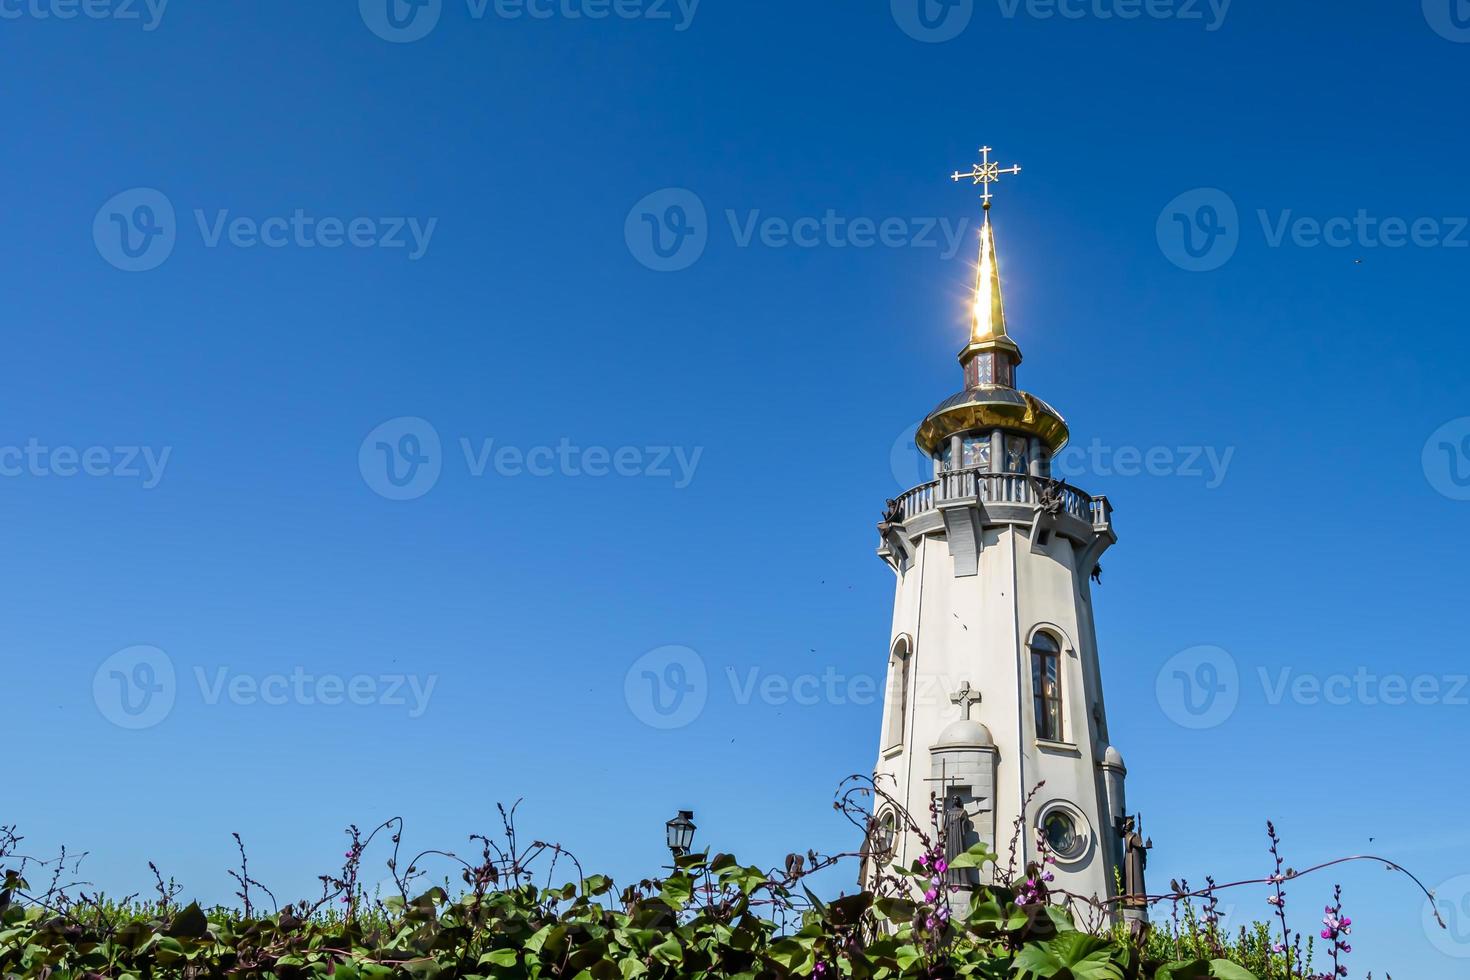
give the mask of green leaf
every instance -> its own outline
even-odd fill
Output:
[[[809,959],[812,946],[812,939],[806,939],[786,938],[772,944],[768,952],[769,958],[791,971],[798,971]]]
[[[983,935],[999,932],[1011,933],[1024,928],[1030,920],[1026,913],[1010,902],[1003,904],[984,890],[977,890],[971,898],[971,906],[966,924],[975,931]]]
[[[1016,957],[1014,967],[1020,976],[1039,978],[1066,978],[1070,980],[1123,980],[1124,974],[1115,957],[1121,950],[1106,939],[1079,932],[1068,932],[1046,942],[1027,944]]]
[[[912,919],[917,907],[913,901],[906,899],[887,897],[877,898],[874,904],[875,909],[881,917],[891,921],[902,922]]]
[[[197,902],[193,902],[177,914],[166,930],[166,935],[174,937],[203,938],[208,934],[208,920]]]
[[[918,948],[911,944],[906,944],[898,948],[895,952],[895,958],[902,970],[906,971],[916,962],[920,959],[922,954]]]
[[[677,911],[683,909],[693,896],[693,881],[690,877],[682,875],[674,875],[664,881],[659,897],[671,908]]]
[[[1047,905],[1045,911],[1054,928],[1057,933],[1076,932],[1075,926],[1069,913],[1063,907],[1056,905]]]
[[[1256,976],[1244,968],[1233,962],[1221,959],[1215,959],[1210,962],[1210,976],[1224,980],[1259,980]]]
[[[988,863],[993,863],[997,861],[997,855],[993,852],[983,843],[978,843],[963,853],[955,856],[948,864],[951,869],[979,868]]]
[[[661,943],[654,947],[650,952],[653,957],[661,962],[672,965],[682,962],[684,953],[683,949],[675,937],[671,936]]]

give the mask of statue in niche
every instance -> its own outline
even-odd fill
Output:
[[[1124,844],[1124,880],[1125,906],[1131,908],[1145,908],[1147,893],[1145,878],[1148,851],[1153,847],[1151,839],[1146,840],[1139,831],[1137,818],[1131,816],[1121,819],[1119,830]]]

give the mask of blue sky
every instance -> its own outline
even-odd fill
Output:
[[[851,845],[829,802],[838,780],[873,764],[893,581],[873,552],[882,500],[918,480],[904,434],[958,383],[977,196],[945,179],[986,142],[1025,171],[1003,183],[995,211],[1011,328],[1027,354],[1020,381],[1069,417],[1074,484],[1113,499],[1120,536],[1096,599],[1112,734],[1130,764],[1129,796],[1154,839],[1153,882],[1265,874],[1264,820],[1276,818],[1295,866],[1370,849],[1405,862],[1456,902],[1470,899],[1463,576],[1470,474],[1463,101],[1470,23],[1448,0],[1403,4],[1011,3],[810,3],[438,4],[392,22],[373,3],[95,4],[73,18],[63,0],[2,0],[0,41],[11,147],[4,184],[7,381],[0,453],[9,763],[3,821],[20,823],[32,850],[86,849],[85,877],[116,893],[146,887],[149,858],[207,899],[228,898],[233,830],[250,844],[253,873],[284,896],[308,893],[340,852],[342,826],[404,815],[410,843],[448,847],[495,825],[494,803],[523,797],[522,827],[627,880],[663,862],[662,821],[692,807],[703,844],[774,862],[788,851]],[[1470,903],[1432,943],[1413,887],[1376,869],[1341,872],[1357,933],[1354,972],[1457,976],[1470,954]],[[705,671],[677,729],[637,695],[649,652]],[[1330,895],[1330,874],[1292,889],[1300,928]],[[1180,673],[1235,688],[1217,702],[1172,686]],[[1268,912],[1261,892],[1236,895],[1241,919]]]

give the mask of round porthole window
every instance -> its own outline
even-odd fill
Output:
[[[1071,807],[1057,802],[1043,809],[1038,825],[1049,851],[1061,862],[1072,861],[1082,857],[1086,852],[1089,844],[1089,835],[1085,819]]]

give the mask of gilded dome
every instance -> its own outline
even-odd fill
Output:
[[[927,416],[917,431],[916,444],[932,456],[945,439],[954,434],[974,429],[1003,428],[1029,433],[1040,437],[1054,454],[1066,445],[1069,437],[1067,424],[1059,412],[1034,395],[1003,385],[983,384],[957,393],[944,400]]]

